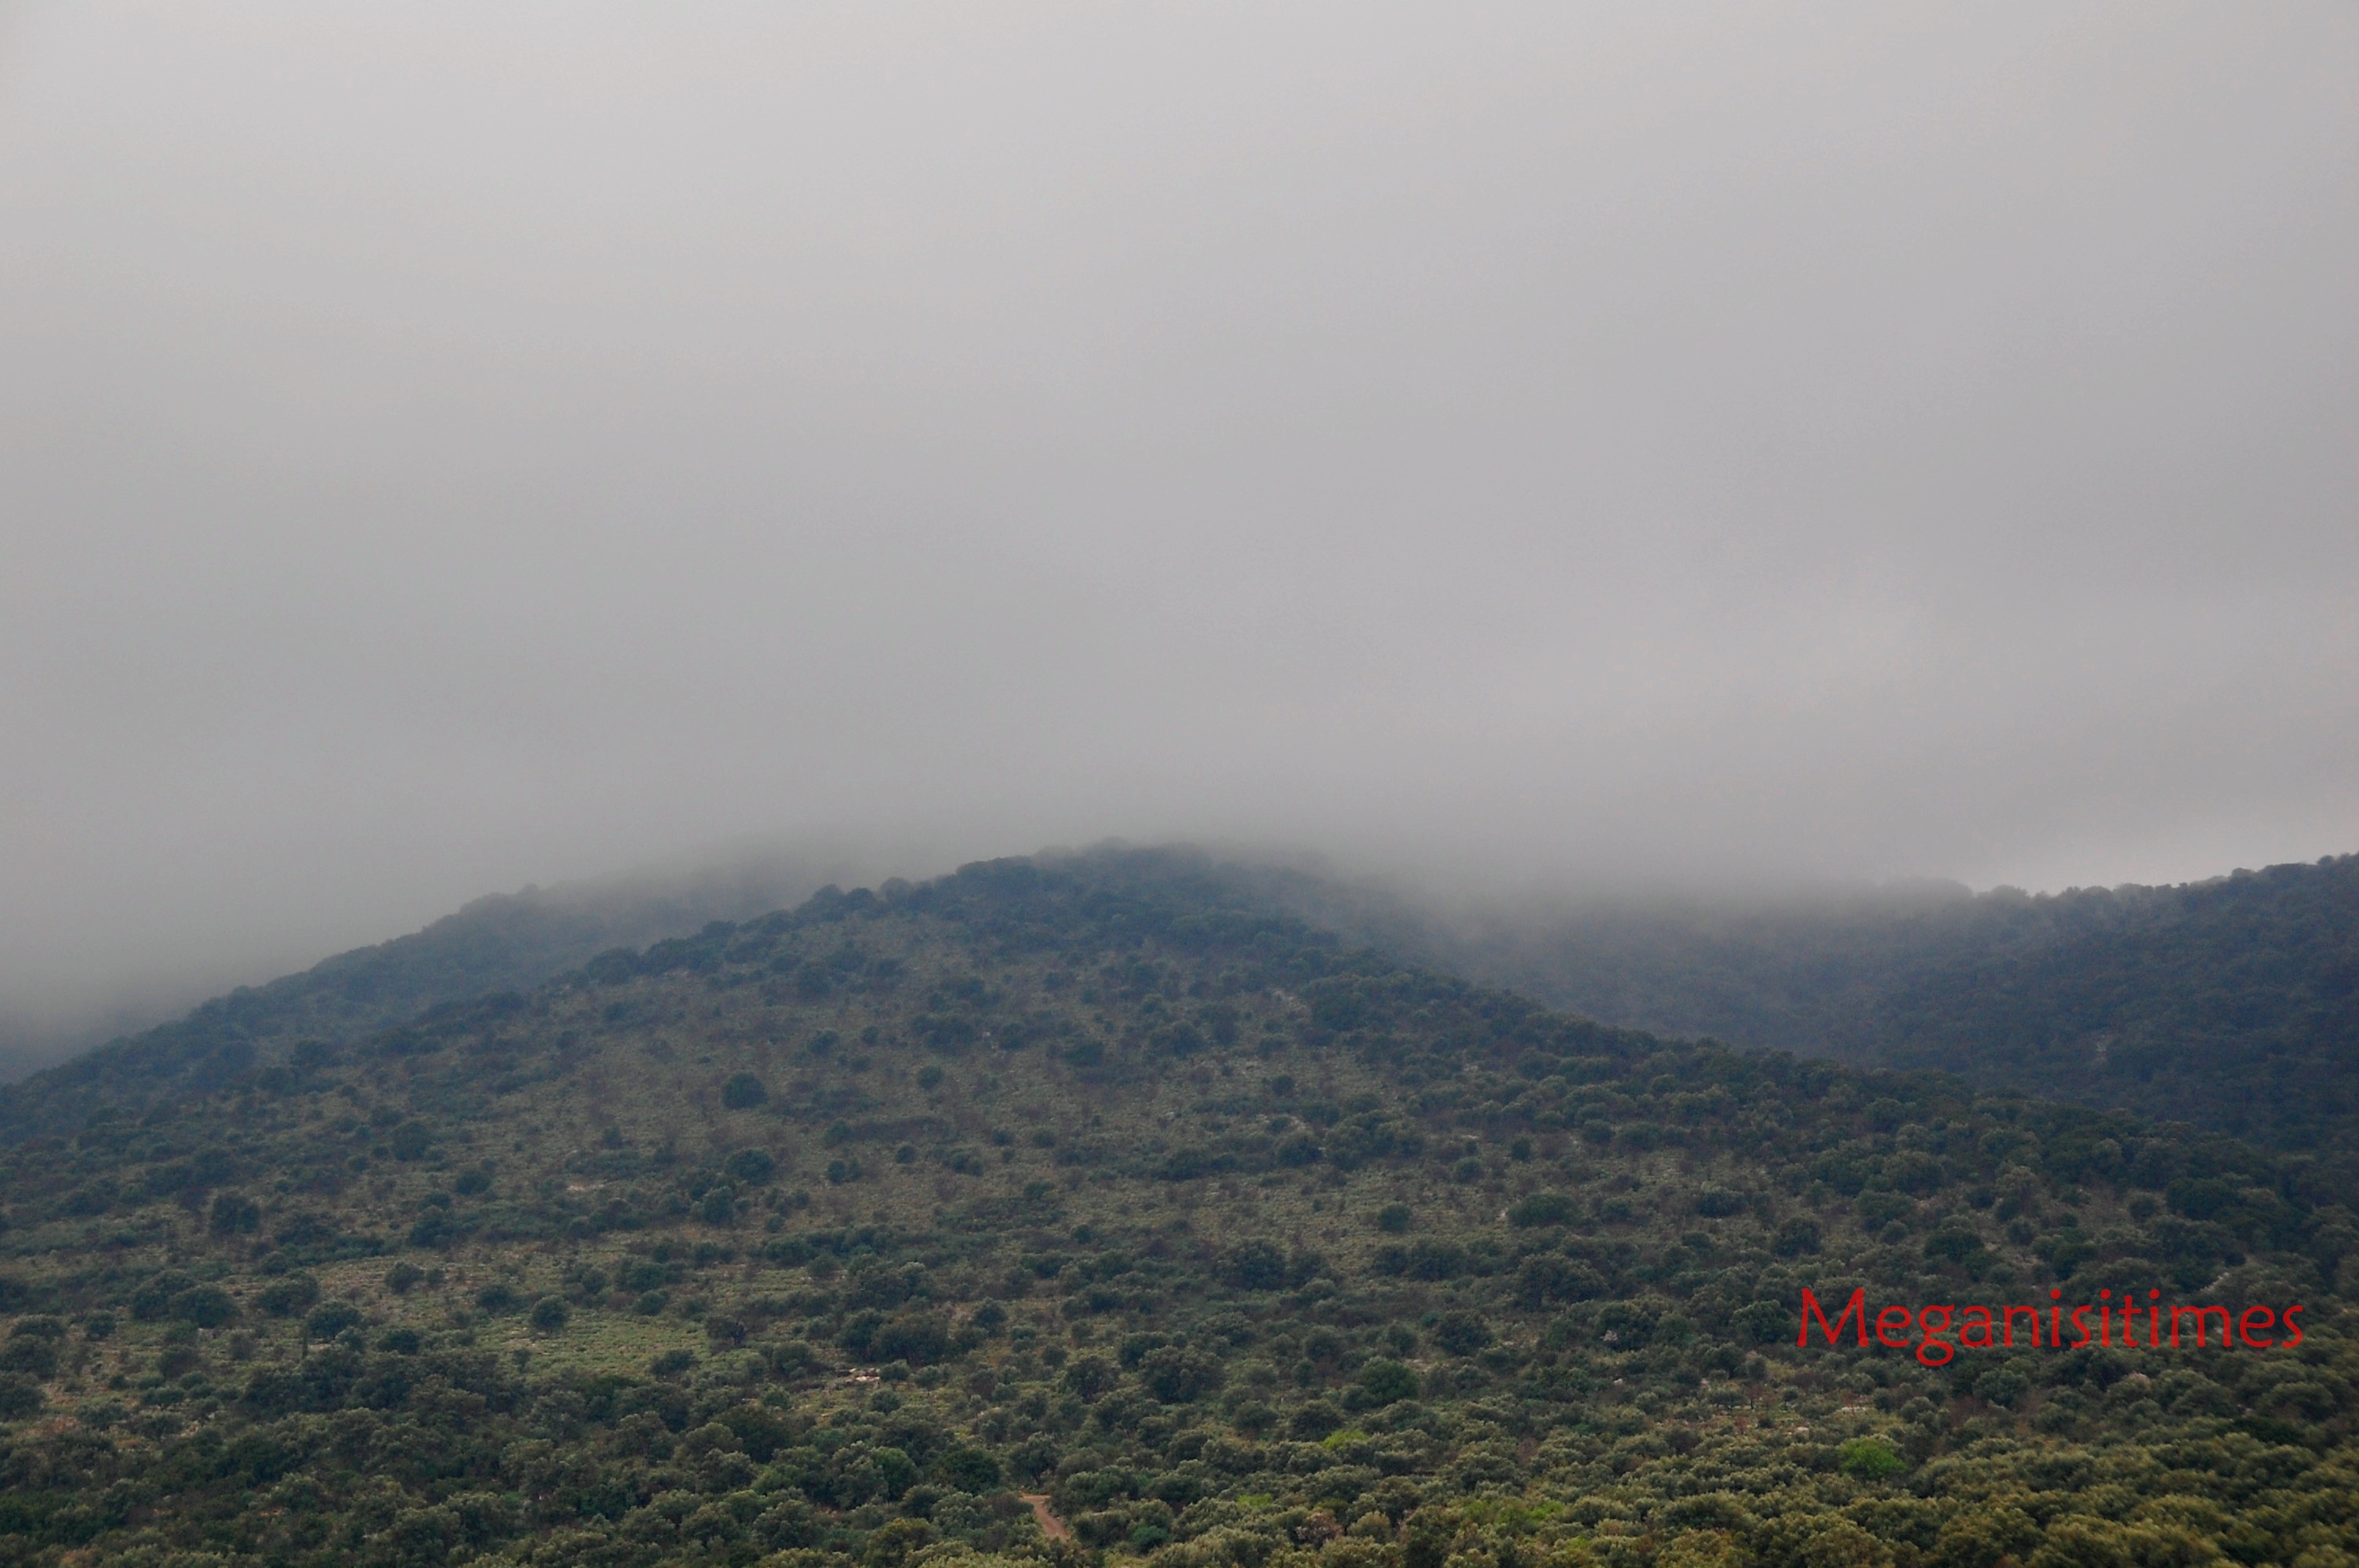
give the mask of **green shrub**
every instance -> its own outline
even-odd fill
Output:
[[[332,1339],[360,1322],[363,1314],[358,1305],[348,1300],[338,1299],[323,1303],[310,1310],[304,1321],[304,1334],[308,1339],[315,1341]]]
[[[1433,1325],[1430,1335],[1435,1344],[1454,1356],[1472,1356],[1494,1342],[1494,1331],[1481,1314],[1462,1309],[1442,1313]]]
[[[22,1420],[38,1413],[46,1404],[46,1396],[39,1381],[31,1377],[17,1372],[0,1372],[0,1420]]]
[[[1419,1390],[1419,1379],[1414,1370],[1404,1363],[1394,1360],[1379,1360],[1371,1362],[1362,1369],[1357,1381],[1358,1390],[1371,1409],[1415,1398]]]
[[[1573,1199],[1560,1193],[1545,1191],[1528,1195],[1508,1208],[1507,1217],[1510,1224],[1521,1227],[1568,1224],[1574,1217],[1578,1208]]]
[[[1862,1480],[1883,1481],[1903,1473],[1908,1468],[1906,1461],[1881,1437],[1867,1436],[1851,1440],[1842,1444],[1838,1451],[1841,1466],[1845,1473]]]
[[[777,1167],[776,1159],[765,1150],[748,1148],[735,1151],[723,1162],[723,1171],[732,1181],[749,1188],[762,1186],[769,1181]]]

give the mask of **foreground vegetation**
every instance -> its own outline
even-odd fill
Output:
[[[1538,1564],[2340,1564],[2359,1549],[2352,1398],[2359,1369],[2341,1304],[2359,1266],[2359,1227],[2317,1164],[2113,1114],[1610,1030],[1361,950],[1250,907],[1217,872],[1181,859],[1115,856],[986,865],[603,957],[530,994],[483,998],[353,1042],[213,1035],[99,1084],[71,1076],[19,1091],[17,1114],[37,1126],[2,1164],[0,1560],[48,1563],[924,1563],[1105,1555],[1177,1568],[1535,1568]],[[1827,1300],[1994,1301],[2156,1288],[2177,1301],[2306,1304],[2298,1347],[1973,1351],[1930,1368],[1902,1349],[1794,1346],[1802,1289]]]

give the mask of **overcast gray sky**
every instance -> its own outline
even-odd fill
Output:
[[[16,5],[0,14],[0,1009],[71,1009],[120,991],[255,978],[413,926],[479,892],[768,841],[858,843],[908,871],[1114,834],[1307,846],[1362,865],[1486,878],[1931,874],[2039,885],[2178,879],[2359,846],[2359,13],[2347,5]]]

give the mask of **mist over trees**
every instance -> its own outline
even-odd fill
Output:
[[[693,930],[716,918],[738,918],[798,900],[828,879],[842,857],[765,852],[741,854],[691,871],[647,872],[478,898],[409,935],[334,955],[302,971],[209,999],[186,1014],[114,1039],[72,1023],[0,1027],[0,1084],[71,1057],[76,1074],[151,1076],[168,1061],[179,1071],[203,1073],[205,1060],[225,1051],[232,1059],[271,1042],[304,1037],[333,1039],[404,1019],[430,1005],[506,989],[527,989],[612,945],[637,945]],[[8,1099],[0,1090],[0,1128],[6,1124]]]
[[[0,1172],[0,1561],[44,1564],[83,1551],[128,1563],[745,1565],[843,1568],[1140,1562],[1144,1568],[1440,1568],[1453,1561],[1580,1568],[1677,1563],[1916,1568],[2329,1561],[2359,1549],[2351,1514],[2359,1356],[2346,1332],[2359,1227],[2331,1170],[2231,1139],[1912,1074],[1674,1041],[1590,1022],[1359,946],[1266,904],[1202,857],[1116,853],[974,865],[939,881],[821,893],[797,908],[600,955],[533,989],[440,1004],[394,1028],[259,1044],[198,1075],[167,1054],[29,1081]],[[2260,1346],[1795,1341],[1804,1289],[1826,1303],[2141,1301],[2300,1317]]]
[[[2042,895],[1929,884],[1775,898],[1608,903],[1434,918],[1399,903],[1358,923],[1386,944],[1592,1017],[1679,1036],[1710,1036],[1736,1045],[1834,1056],[1857,1065],[1952,1072],[1979,1085],[2184,1121],[2359,1167],[2359,855],[2343,855],[2174,886],[2079,889]]]
[[[25,2],[0,20],[0,1568],[2359,1568],[2359,855],[2143,887],[2359,842],[2359,12],[2327,0],[2256,6],[1071,5],[361,6]],[[715,869],[530,887],[613,866]]]

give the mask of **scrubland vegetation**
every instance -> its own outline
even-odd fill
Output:
[[[2359,1464],[2344,1293],[2359,1283],[2359,1227],[2326,1166],[2184,1129],[1910,1076],[1665,1041],[1593,1024],[1363,949],[1255,908],[1212,870],[1180,857],[1105,855],[984,865],[603,956],[537,990],[441,1006],[401,1027],[344,1037],[242,1033],[232,1008],[131,1054],[16,1090],[0,1237],[0,1562],[58,1563],[948,1564],[1099,1558],[1172,1568],[1537,1568],[1543,1563],[2090,1568],[2223,1561],[2332,1568],[2359,1553]],[[2008,1300],[2159,1287],[2179,1301],[2306,1304],[2297,1348],[1972,1352],[1930,1369],[1902,1349],[1795,1347],[1801,1289],[1832,1303],[1864,1284],[1877,1300]]]

